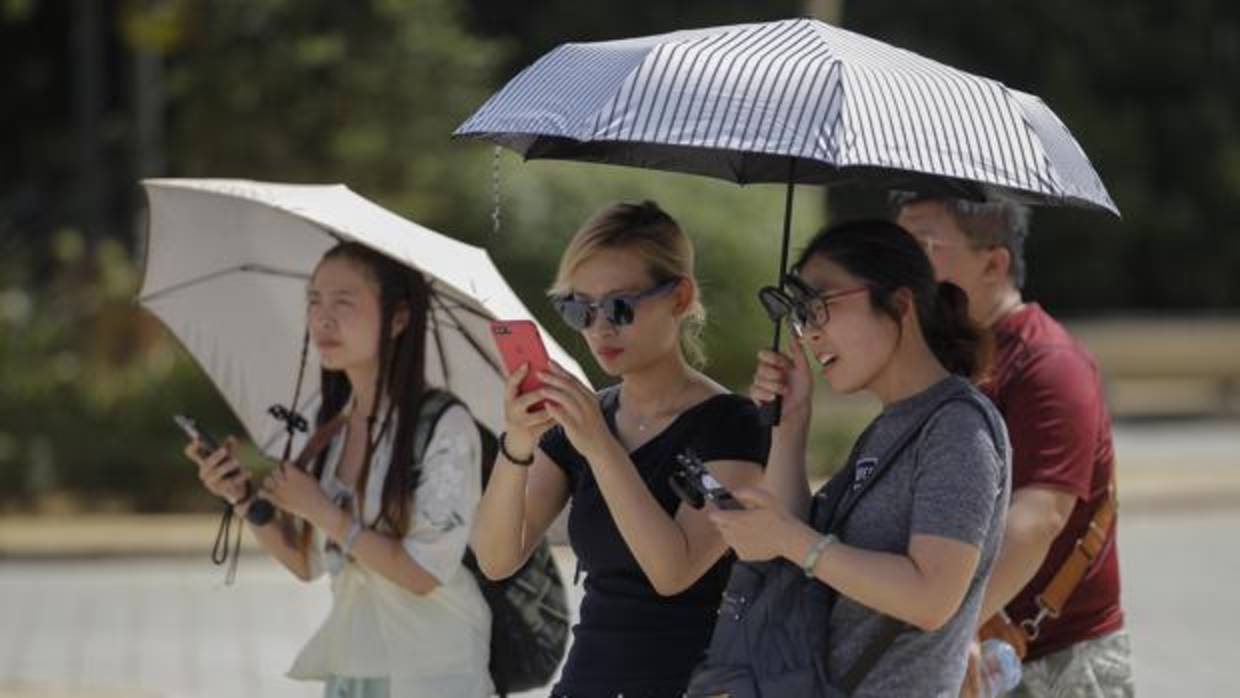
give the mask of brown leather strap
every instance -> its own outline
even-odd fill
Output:
[[[1067,601],[1110,539],[1118,507],[1116,483],[1113,476],[1107,487],[1107,496],[1095,512],[1084,535],[1078,539],[1072,552],[1048,585],[1035,599],[1039,612],[1036,618],[1023,621],[1020,626],[1030,641],[1037,639],[1041,622],[1046,618],[1059,618]]]
[[[300,469],[308,471],[310,465],[331,442],[344,426],[347,418],[341,414],[336,416],[321,426],[312,434],[300,453],[294,461],[295,465]]]
[[[1019,658],[1023,660],[1027,654],[1028,646],[1028,640],[1025,634],[1007,615],[1004,611],[1000,610],[979,629],[978,636],[980,641],[985,641],[991,639],[998,639],[1008,643],[1012,647]]]

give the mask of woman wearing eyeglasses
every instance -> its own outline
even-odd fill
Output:
[[[691,696],[957,696],[982,597],[1001,539],[1010,483],[1010,450],[1006,431],[995,407],[970,383],[986,371],[990,338],[969,319],[965,292],[950,283],[936,283],[930,262],[914,238],[892,222],[874,220],[848,223],[820,232],[803,253],[787,286],[796,345],[787,353],[761,352],[752,391],[755,400],[783,399],[783,419],[772,435],[771,451],[761,488],[735,492],[745,510],[712,512],[711,517],[741,561],[733,571],[706,662],[694,678]],[[882,412],[860,436],[846,465],[814,496],[806,483],[806,444],[812,416],[813,373],[820,373],[838,393],[868,392],[882,403]]]
[[[725,487],[757,483],[766,454],[766,435],[752,401],[727,391],[693,366],[702,360],[698,336],[706,314],[698,298],[691,244],[674,220],[652,202],[615,204],[601,211],[577,232],[562,258],[551,298],[565,322],[581,333],[602,370],[620,382],[597,395],[557,366],[541,377],[543,388],[521,395],[516,391],[527,370],[519,368],[509,379],[505,405],[507,425],[500,454],[478,512],[474,549],[485,574],[501,579],[520,567],[565,505],[572,501],[568,524],[570,542],[586,575],[585,592],[571,650],[553,695],[575,698],[679,697],[708,640],[730,566],[723,540],[704,512],[682,504],[669,484],[678,455],[691,448]]]

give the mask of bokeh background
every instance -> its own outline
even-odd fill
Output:
[[[623,3],[493,0],[0,0],[0,590],[15,594],[45,569],[28,561],[176,557],[191,548],[200,569],[217,503],[199,490],[168,415],[189,412],[220,433],[238,428],[211,385],[166,331],[132,300],[141,276],[145,224],[141,177],[237,177],[295,182],[339,182],[428,227],[487,248],[525,300],[560,340],[593,370],[582,344],[553,318],[542,296],[564,242],[590,213],[612,200],[654,198],[673,214],[696,241],[707,306],[710,373],[740,391],[747,385],[754,353],[770,336],[753,294],[775,267],[783,199],[781,187],[745,187],[688,176],[592,165],[522,161],[481,144],[450,140],[451,130],[511,76],[556,44],[802,15],[817,16],[1041,96],[1074,132],[1125,215],[1122,221],[1081,211],[1039,209],[1034,216],[1027,295],[1067,322],[1098,358],[1117,427],[1122,484],[1134,512],[1165,512],[1195,540],[1210,540],[1238,519],[1192,518],[1240,509],[1240,49],[1240,4],[1218,0],[1127,0],[1123,3],[848,0],[627,0]],[[828,474],[876,406],[865,399],[826,395],[823,389],[811,460],[817,473]],[[799,241],[830,220],[883,212],[884,192],[800,187],[794,227]],[[7,660],[0,645],[0,691],[32,691],[28,658]],[[1168,662],[1195,645],[1170,635],[1158,652]],[[19,626],[0,615],[0,641],[21,646]],[[1217,560],[1240,572],[1233,543]],[[497,195],[501,225],[492,227]]]

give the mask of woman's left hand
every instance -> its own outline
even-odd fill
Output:
[[[614,447],[617,443],[609,428],[603,415],[596,394],[566,370],[553,362],[549,372],[541,373],[540,378],[544,385],[543,390],[547,397],[547,412],[564,430],[566,435],[576,450],[580,453],[593,465],[605,455],[608,449]]]
[[[287,461],[279,464],[262,483],[262,495],[280,509],[317,525],[321,525],[324,516],[332,507],[331,501],[322,490],[318,481],[309,474]]]
[[[795,519],[775,496],[761,488],[741,488],[732,493],[744,506],[744,510],[730,510],[714,509],[709,514],[724,540],[740,559],[746,561],[764,561],[783,555],[783,546],[789,538],[789,531],[803,524]]]

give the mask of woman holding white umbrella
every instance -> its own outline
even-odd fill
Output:
[[[262,483],[262,494],[284,513],[275,522],[253,529],[262,546],[297,577],[307,581],[329,571],[332,578],[333,604],[328,618],[300,654],[289,674],[294,678],[326,681],[326,695],[334,698],[488,696],[492,689],[488,671],[490,617],[486,602],[462,561],[481,488],[481,449],[476,425],[465,407],[454,404],[436,421],[423,459],[414,466],[414,436],[419,407],[428,390],[425,369],[430,290],[423,275],[359,243],[342,243],[327,252],[311,277],[306,301],[307,343],[302,354],[303,369],[312,343],[322,368],[318,431],[300,460],[305,470],[285,461]],[[203,458],[192,443],[185,453],[198,464],[200,477],[210,491],[233,502],[242,515],[254,500],[244,479],[226,475],[238,468],[231,439],[223,448]]]

